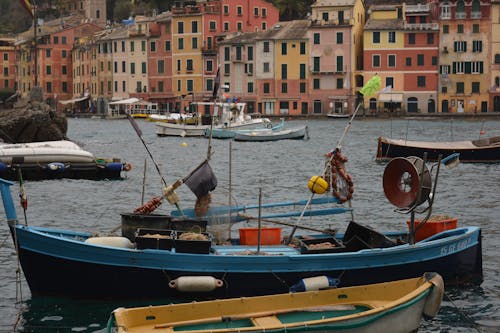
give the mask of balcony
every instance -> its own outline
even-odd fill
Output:
[[[430,5],[428,4],[418,4],[416,5],[406,5],[405,9],[406,13],[414,13],[429,12],[430,10]]]
[[[457,19],[466,19],[466,13],[464,12],[456,12],[455,17]]]
[[[481,12],[479,11],[477,12],[471,12],[471,19],[480,19],[481,17]]]
[[[405,22],[404,26],[405,30],[410,30],[429,31],[439,31],[439,24],[437,23],[407,23]]]
[[[217,53],[217,48],[211,47],[213,48],[203,47],[202,48],[202,55],[209,56],[215,56]]]

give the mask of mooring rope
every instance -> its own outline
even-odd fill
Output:
[[[448,293],[444,292],[444,296],[445,295],[447,299],[453,306],[459,315],[461,315],[466,321],[470,323],[475,330],[480,333],[482,333],[482,331],[479,327],[479,324],[478,324],[469,316],[456,305],[453,300],[449,295]]]

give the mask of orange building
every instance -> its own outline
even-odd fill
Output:
[[[16,75],[16,56],[14,43],[16,39],[8,37],[0,37],[0,67],[1,71],[0,76],[0,90],[4,89],[17,90]]]

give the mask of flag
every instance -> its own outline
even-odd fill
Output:
[[[198,198],[207,195],[211,191],[215,189],[217,185],[217,179],[210,166],[208,163],[208,160],[205,160],[193,171],[186,177],[185,177],[183,181]]]
[[[216,99],[217,97],[218,92],[220,84],[220,66],[217,70],[216,76],[214,84],[213,95],[213,99]]]
[[[360,93],[361,93],[366,97],[370,96],[374,94],[380,90],[381,84],[381,77],[376,74],[361,88]]]
[[[34,16],[34,6],[30,0],[20,0],[21,3],[24,8],[30,13],[33,18]]]
[[[387,86],[380,90],[380,93],[391,93],[392,89],[392,85],[388,85],[390,86]]]

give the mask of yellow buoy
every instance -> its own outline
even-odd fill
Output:
[[[326,192],[328,188],[328,184],[326,180],[320,176],[312,176],[308,182],[308,187],[311,191],[312,192],[316,194],[322,194]]]
[[[183,147],[187,147],[187,143],[186,142],[182,142],[181,145]]]

